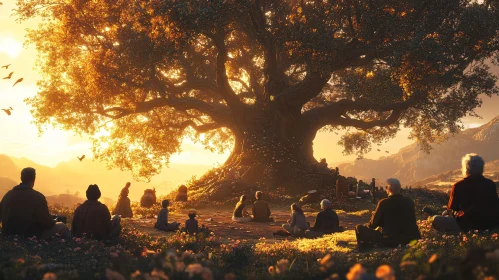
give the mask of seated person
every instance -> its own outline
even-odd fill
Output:
[[[118,199],[118,201],[114,209],[113,210],[113,215],[118,215],[123,218],[131,218],[133,217],[133,213],[131,207],[131,202],[129,198],[128,197],[129,193],[129,189],[131,185],[132,184],[128,181],[123,189],[122,189]]]
[[[179,202],[186,202],[188,200],[187,197],[187,192],[188,190],[186,186],[185,185],[181,185],[178,189],[177,194],[175,200],[175,201]]]
[[[332,205],[330,201],[326,199],[323,199],[320,204],[322,211],[318,213],[314,226],[305,232],[305,236],[308,238],[313,238],[320,237],[324,234],[329,234],[344,231],[339,225],[339,219],[336,213],[332,208]]]
[[[298,237],[303,237],[305,236],[305,232],[308,228],[309,226],[306,220],[306,218],[303,211],[299,205],[295,203],[294,202],[291,206],[291,214],[292,218],[288,222],[288,223],[282,225],[283,229],[293,236]]]
[[[273,219],[270,217],[271,213],[269,206],[266,201],[262,200],[263,195],[261,191],[257,191],[255,195],[256,199],[256,200],[253,205],[252,210],[252,221],[257,222],[273,222]]]
[[[383,199],[378,202],[377,207],[370,221],[367,225],[358,225],[356,228],[357,243],[360,250],[371,248],[375,245],[380,245],[394,247],[400,245],[407,245],[410,241],[420,239],[420,233],[416,222],[415,207],[413,202],[410,198],[400,195],[401,187],[399,180],[391,178],[387,180],[388,186],[388,198]],[[376,230],[379,226],[380,230]]]
[[[169,202],[168,200],[164,200],[163,199],[162,204],[163,210],[162,208],[159,214],[158,213],[157,221],[155,224],[155,228],[159,230],[168,232],[171,231],[176,231],[179,227],[179,223],[176,222],[168,223],[168,210]]]
[[[466,154],[462,160],[462,170],[464,179],[454,184],[451,191],[447,209],[443,216],[436,216],[432,217],[432,226],[439,231],[446,232],[455,232],[475,230],[482,230],[493,229],[499,225],[499,197],[498,197],[495,183],[491,180],[487,179],[483,176],[484,162],[482,158],[475,154]]]
[[[121,232],[120,217],[115,214],[112,218],[108,207],[97,200],[102,196],[98,185],[90,185],[86,192],[87,201],[82,204],[75,210],[72,225],[72,231],[74,236],[79,237],[85,235],[90,238],[101,240],[117,238]]]
[[[235,209],[233,213],[232,220],[236,222],[247,222],[251,221],[251,218],[249,214],[246,210],[245,208],[246,204],[246,196],[244,195],[243,194],[240,198],[239,202],[236,205]]]
[[[191,234],[195,234],[199,232],[199,230],[198,221],[195,219],[197,215],[196,212],[196,210],[192,209],[190,209],[188,215],[189,219],[187,220],[186,221],[186,229],[187,233]]]
[[[71,238],[71,233],[65,224],[61,222],[56,222],[49,213],[48,205],[45,196],[39,192],[33,189],[36,177],[36,172],[34,168],[27,167],[23,169],[21,173],[21,184],[16,186],[5,194],[0,204],[0,212],[2,224],[2,234],[5,236],[19,235],[25,237],[31,237],[35,236],[41,239],[48,239],[57,235],[67,239]]]

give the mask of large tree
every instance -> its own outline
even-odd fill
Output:
[[[481,104],[480,95],[497,95],[496,78],[489,70],[488,61],[497,62],[499,45],[499,8],[494,1],[450,0],[137,0],[90,1],[86,0],[18,0],[17,13],[20,19],[41,18],[43,23],[29,33],[28,41],[35,45],[40,55],[38,64],[42,77],[39,83],[39,93],[27,102],[32,105],[36,123],[42,127],[48,124],[91,135],[94,140],[94,154],[116,166],[134,171],[138,176],[148,177],[158,172],[187,136],[215,149],[233,148],[225,167],[239,166],[246,181],[265,174],[272,179],[281,181],[310,168],[316,161],[313,156],[313,141],[319,130],[347,129],[340,142],[346,153],[364,154],[371,149],[371,145],[393,138],[401,126],[412,129],[411,136],[425,148],[445,134],[459,132],[461,119]]]

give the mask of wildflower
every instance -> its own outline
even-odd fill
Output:
[[[268,269],[268,271],[272,276],[275,272],[275,270],[274,266],[270,266]]]
[[[185,270],[189,275],[189,277],[193,277],[195,275],[199,275],[202,271],[203,268],[201,264],[197,263],[188,265]]]
[[[395,280],[395,273],[393,269],[393,268],[388,265],[382,265],[378,267],[376,271],[376,278],[383,280]]]
[[[438,260],[438,256],[437,254],[433,254],[430,258],[428,262],[428,263],[432,264],[433,263],[437,260]]]
[[[125,277],[121,274],[118,272],[112,270],[108,268],[106,270],[106,276],[107,280],[125,280]]]
[[[57,278],[56,274],[49,272],[47,273],[45,273],[43,277],[43,280],[56,280]]]
[[[286,259],[282,259],[278,261],[276,265],[276,272],[279,273],[277,274],[284,273],[288,270],[289,266],[289,261]]]
[[[346,276],[347,279],[350,280],[359,280],[363,278],[361,277],[365,275],[365,270],[362,265],[357,263],[353,266],[352,266]]]

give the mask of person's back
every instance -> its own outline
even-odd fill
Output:
[[[263,200],[259,199],[254,202],[253,209],[253,218],[256,220],[262,220],[269,219],[270,215],[271,215],[270,210],[270,209],[267,202]]]
[[[406,244],[409,242],[420,238],[420,234],[416,220],[414,204],[410,198],[402,196],[401,194],[395,194],[381,200],[378,204],[376,211],[381,213],[375,213],[376,218],[371,221],[372,226],[379,226],[382,228],[382,232],[384,239],[384,243],[396,245],[401,244]]]
[[[198,233],[199,228],[198,225],[198,221],[194,218],[196,217],[191,217],[187,220],[186,221],[186,231],[190,234]]]
[[[495,182],[480,175],[475,175],[473,176],[469,176],[460,181],[453,186],[448,206],[448,209],[458,211],[456,221],[463,230],[469,230],[476,229],[480,230],[485,229],[491,229],[499,225],[499,198],[497,194]]]
[[[92,238],[99,239],[103,239],[107,237],[110,233],[112,229],[111,218],[109,210],[107,206],[98,201],[94,200],[87,200],[75,210],[72,226],[72,231],[75,237],[80,237],[84,234]]]
[[[31,187],[30,186],[21,184],[6,193],[2,200],[1,205],[2,235],[17,235],[29,237],[34,236],[40,237],[44,231],[54,226],[55,222],[52,218],[49,212],[47,202],[45,196]]]
[[[339,219],[335,211],[329,208],[318,213],[318,215],[317,220],[320,221],[320,225],[314,225],[314,226],[313,230],[323,232],[321,233],[329,234],[340,231],[339,223]]]
[[[236,206],[233,213],[233,217],[240,218],[244,217],[243,216],[243,211],[245,207],[246,206],[244,202],[239,201],[236,205]]]
[[[307,223],[306,218],[303,212],[298,212],[294,211],[292,217],[292,222],[291,226],[294,226],[302,230],[306,230],[308,228],[308,224]]]

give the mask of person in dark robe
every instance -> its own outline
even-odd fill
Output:
[[[179,227],[180,224],[176,222],[169,223],[168,216],[168,211],[169,201],[167,200],[163,200],[162,203],[162,207],[163,207],[158,215],[156,225],[155,223],[155,228],[159,230],[168,232],[171,231],[176,231]]]
[[[147,189],[145,190],[143,195],[141,198],[140,203],[141,207],[147,208],[151,208],[155,203],[156,205],[156,193],[155,188],[151,189]]]
[[[450,195],[446,211],[440,216],[435,216],[431,218],[433,228],[442,232],[455,232],[475,230],[490,230],[499,226],[499,199],[495,183],[491,180],[484,177],[483,174],[485,162],[481,157],[475,154],[466,154],[462,160],[462,167],[463,179],[453,185]]]
[[[336,182],[336,196],[339,197],[343,196],[346,197],[348,196],[349,188],[348,182],[344,176],[339,176]]]
[[[371,185],[370,184],[372,195],[372,200],[375,205],[377,202],[376,197],[376,193],[377,189],[376,186],[376,182],[375,178],[372,178]]]
[[[371,248],[377,245],[392,247],[400,245],[405,245],[414,240],[420,239],[421,237],[417,224],[416,219],[414,202],[411,199],[400,194],[401,188],[400,181],[394,178],[387,179],[388,187],[388,198],[380,200],[374,213],[370,221],[367,225],[358,225],[356,228],[356,234],[359,251]]]
[[[305,236],[308,238],[315,238],[323,236],[325,234],[330,234],[343,231],[343,229],[339,224],[339,219],[336,213],[332,208],[332,204],[328,199],[323,199],[320,204],[322,211],[318,213],[314,226],[305,232]]]
[[[133,217],[133,213],[131,207],[131,202],[129,198],[128,197],[129,193],[129,189],[132,183],[128,182],[127,182],[125,187],[122,189],[118,200],[116,206],[113,211],[112,215],[118,215],[122,218],[131,218]]]
[[[177,194],[175,200],[181,202],[187,202],[188,198],[187,194],[188,190],[186,186],[185,185],[181,185],[178,189]]]
[[[196,210],[192,209],[190,209],[188,215],[189,219],[187,220],[186,221],[185,226],[187,233],[191,234],[197,234],[199,231],[199,227],[198,222],[196,219],[197,214]]]
[[[119,237],[121,230],[120,217],[115,214],[112,218],[108,207],[97,200],[102,196],[98,185],[90,185],[86,192],[87,201],[86,201],[75,209],[72,225],[72,232],[75,237],[81,237],[84,235],[87,237],[98,240],[105,240]]]
[[[67,239],[71,239],[71,232],[64,223],[56,221],[49,212],[47,201],[44,195],[33,189],[35,184],[36,176],[36,169],[29,167],[21,170],[21,183],[5,194],[0,203],[0,214],[2,225],[2,235],[7,236],[17,235],[23,237],[36,237],[42,239],[48,239],[57,236]]]

